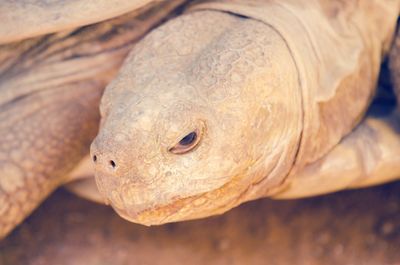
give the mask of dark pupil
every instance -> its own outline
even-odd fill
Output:
[[[192,132],[190,133],[180,140],[179,144],[182,145],[189,145],[194,142],[197,136],[196,132]]]

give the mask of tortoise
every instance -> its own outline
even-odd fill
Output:
[[[130,221],[146,225],[154,225],[220,214],[244,202],[262,197],[295,198],[322,194],[342,189],[368,186],[398,179],[400,171],[400,142],[397,112],[377,117],[366,111],[375,93],[380,66],[391,45],[400,8],[400,1],[381,0],[333,1],[214,0],[192,2],[185,12],[151,31],[126,55],[131,43],[138,38],[129,25],[130,18],[123,17],[95,25],[4,45],[0,50],[1,131],[3,136],[0,142],[0,236],[4,236],[57,187],[68,183],[68,188],[81,196],[111,205],[119,215]],[[391,69],[395,85],[399,84],[398,45],[392,49]],[[35,23],[19,39],[54,31],[64,27],[57,25],[37,30]],[[148,15],[140,17],[155,17],[139,35],[151,28],[172,9],[162,8],[162,15]],[[100,129],[91,146],[90,156],[82,160],[97,130],[99,121],[98,108],[100,96]],[[11,33],[5,40],[18,41]]]

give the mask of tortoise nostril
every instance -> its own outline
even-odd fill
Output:
[[[113,169],[114,168],[116,167],[116,163],[112,160],[109,161],[109,162]]]
[[[97,160],[97,156],[95,154],[93,157],[93,162],[96,162]]]

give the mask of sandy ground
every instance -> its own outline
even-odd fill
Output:
[[[158,264],[287,264],[393,265],[400,265],[400,182],[369,189],[342,192],[335,194],[308,199],[287,201],[275,201],[264,199],[248,203],[221,216],[195,221],[172,224],[149,228],[124,221],[109,208],[80,199],[63,190],[59,190],[52,196],[29,218],[7,238],[0,243],[0,265],[44,265],[51,264],[62,265],[83,264],[87,265]]]

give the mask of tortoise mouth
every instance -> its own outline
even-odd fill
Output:
[[[111,203],[112,208],[116,211],[117,214],[126,220],[135,223],[147,226],[161,225],[164,224],[184,220],[181,218],[179,218],[179,213],[183,206],[178,203],[173,202],[173,203],[163,206],[155,207],[144,209],[140,211],[135,210],[135,207],[122,209],[116,207]]]
[[[131,222],[148,226],[157,225],[161,225],[167,223],[190,219],[189,217],[194,211],[196,212],[200,210],[195,207],[191,206],[196,199],[202,196],[201,194],[185,198],[176,197],[165,201],[167,202],[159,205],[151,195],[159,193],[157,190],[150,190],[145,186],[120,182],[122,178],[116,178],[100,172],[96,172],[95,177],[96,182],[99,192],[110,206],[123,218]]]
[[[248,189],[237,185],[241,175],[236,176],[228,182],[223,185],[207,191],[191,195],[183,196],[178,195],[169,197],[167,194],[163,194],[160,186],[155,186],[151,188],[144,183],[129,182],[126,177],[116,177],[100,171],[97,171],[95,175],[96,183],[101,194],[115,211],[123,218],[131,222],[141,224],[147,226],[160,225],[173,222],[183,221],[203,218],[223,213],[239,204]]]

